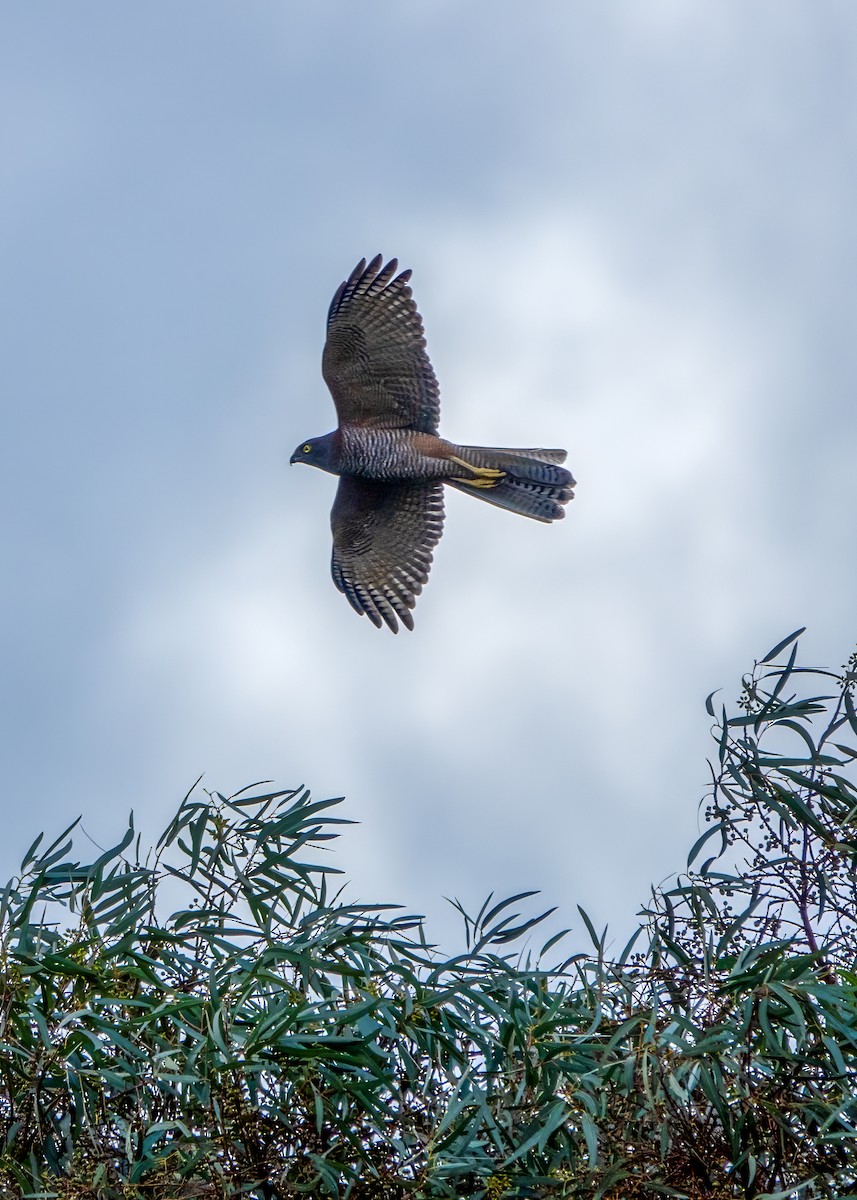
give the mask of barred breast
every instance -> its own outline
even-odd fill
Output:
[[[404,429],[387,429],[368,426],[343,426],[341,430],[340,473],[362,478],[389,481],[425,482],[446,477],[451,473],[448,457],[452,447],[445,440],[430,434]]]

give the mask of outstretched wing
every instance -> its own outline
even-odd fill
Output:
[[[410,269],[396,275],[398,263],[394,258],[383,268],[380,254],[367,265],[364,258],[337,291],[329,309],[321,371],[333,397],[340,422],[389,428],[410,428],[435,434],[439,419],[439,388],[425,348],[423,325],[409,286]]]
[[[398,631],[397,616],[408,629],[413,629],[412,607],[428,577],[434,548],[441,536],[443,525],[443,485],[438,482],[416,484],[379,482],[344,476],[340,479],[331,517],[333,537],[332,574],[335,583],[358,613],[365,614],[380,629],[383,620],[394,633]]]

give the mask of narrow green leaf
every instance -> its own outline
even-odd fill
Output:
[[[801,627],[789,635],[776,645],[759,661],[761,666],[769,663],[781,653],[789,644],[802,635],[805,631],[806,627]]]

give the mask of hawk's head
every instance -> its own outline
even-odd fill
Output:
[[[327,434],[316,438],[312,438],[300,444],[290,458],[290,464],[304,463],[335,474],[338,472],[334,454],[333,434]]]

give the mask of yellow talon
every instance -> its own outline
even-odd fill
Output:
[[[489,479],[480,478],[478,479],[457,480],[470,487],[475,488],[486,489],[496,487],[500,480],[495,478]]]
[[[496,486],[499,480],[505,476],[505,472],[497,469],[476,466],[456,456],[450,456],[450,461],[468,470],[472,475],[468,477],[453,477],[453,481],[463,483],[476,488],[490,488]]]

